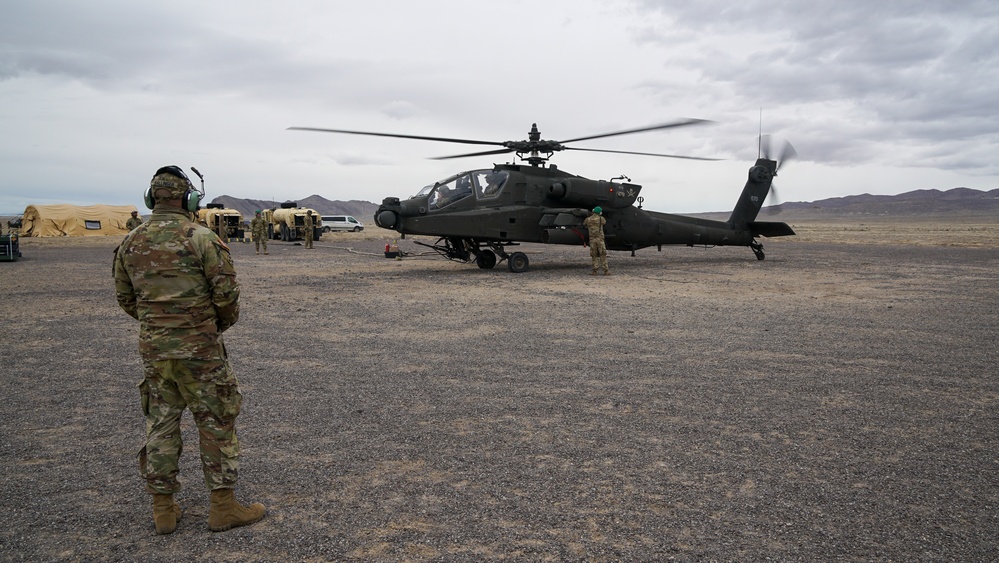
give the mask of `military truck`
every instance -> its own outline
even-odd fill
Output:
[[[283,202],[279,208],[264,210],[263,215],[267,225],[267,234],[270,239],[286,241],[291,241],[305,238],[305,218],[308,211],[312,211],[313,219],[313,241],[319,240],[322,233],[322,221],[319,213],[312,209],[298,207],[296,202]]]
[[[217,233],[224,240],[230,240],[234,239],[245,240],[245,229],[241,213],[234,209],[226,209],[223,204],[209,203],[206,208],[198,210],[198,222]]]

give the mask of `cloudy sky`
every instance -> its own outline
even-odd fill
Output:
[[[566,151],[552,158],[561,169],[597,180],[623,175],[644,186],[645,208],[673,212],[730,210],[757,154],[759,128],[795,146],[799,158],[783,168],[776,184],[783,201],[807,201],[861,193],[894,194],[916,189],[999,188],[999,1],[725,0],[495,0],[172,0],[168,2],[123,0],[0,0],[0,213],[19,212],[30,203],[141,204],[141,195],[156,168],[171,163],[202,171],[208,195],[283,200],[312,196],[379,202],[385,196],[411,196],[424,185],[461,170],[488,167],[505,157],[429,160],[490,147],[286,130],[292,125],[496,141],[523,140],[534,122],[547,140],[569,139],[692,117],[714,121],[711,125],[580,142],[571,146],[721,158],[714,162]]]

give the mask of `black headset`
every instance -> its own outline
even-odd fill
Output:
[[[159,168],[154,175],[154,178],[161,174],[168,174],[184,181],[188,187],[182,197],[182,205],[185,210],[193,213],[198,211],[200,203],[204,195],[195,189],[192,183],[181,168],[175,165],[170,165]],[[155,205],[155,198],[153,194],[153,187],[151,186],[144,192],[144,202],[148,209],[153,209]]]

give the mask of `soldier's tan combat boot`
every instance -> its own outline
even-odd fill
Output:
[[[219,489],[211,491],[211,501],[208,522],[211,531],[224,531],[236,527],[252,524],[262,519],[265,513],[265,507],[260,503],[254,503],[247,508],[234,499],[233,489]]]
[[[169,534],[174,532],[182,514],[180,507],[175,501],[172,494],[153,494],[153,514],[154,522],[157,534]]]

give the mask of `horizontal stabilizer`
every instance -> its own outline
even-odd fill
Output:
[[[753,236],[763,236],[768,237],[787,236],[796,235],[791,227],[785,223],[781,222],[750,222],[749,228]]]

